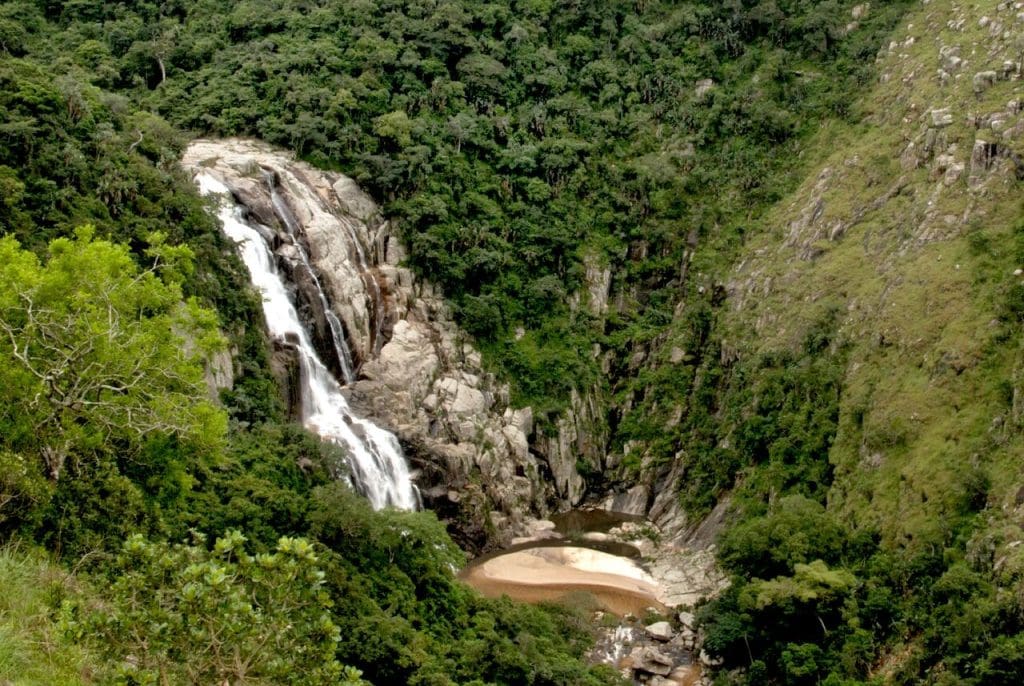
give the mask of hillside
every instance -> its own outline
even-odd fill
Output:
[[[1024,330],[1024,8],[994,0],[549,3],[545,1],[163,3],[0,3],[0,320],[9,347],[0,351],[0,571],[18,595],[0,606],[0,682],[32,663],[50,664],[65,683],[203,683],[616,684],[620,675],[585,661],[593,630],[582,611],[483,599],[454,578],[466,558],[541,529],[536,519],[586,503],[626,510],[659,526],[663,546],[717,559],[732,585],[697,608],[706,684],[1020,684],[1024,678]],[[346,485],[346,446],[302,429],[302,377],[287,336],[268,336],[257,291],[189,174],[202,169],[227,175],[241,216],[259,220],[279,268],[301,274],[286,288],[335,354],[346,401],[400,440],[430,512],[374,511]],[[317,206],[322,189],[356,198],[366,217]],[[318,218],[321,234],[295,233],[276,203]],[[351,274],[339,225],[370,253]],[[210,151],[182,155],[198,137]]]
[[[724,284],[729,294],[717,330],[730,380],[721,414],[736,418],[714,436],[720,454],[733,455],[737,484],[731,495],[746,513],[783,518],[798,505],[779,496],[795,492],[823,500],[828,518],[846,531],[847,542],[820,540],[818,550],[800,545],[768,564],[745,546],[759,547],[749,533],[766,530],[754,520],[739,525],[725,541],[724,561],[745,575],[771,577],[818,557],[854,572],[856,588],[839,611],[836,597],[785,610],[793,620],[812,606],[832,603],[833,621],[845,622],[847,635],[840,650],[834,628],[810,641],[833,646],[818,653],[796,639],[773,655],[772,639],[762,634],[764,654],[733,644],[738,663],[778,660],[790,673],[818,669],[831,659],[860,661],[869,675],[885,683],[1014,683],[1021,674],[1010,635],[1020,630],[1019,589],[1021,415],[1021,216],[1020,19],[1010,3],[926,3],[909,13],[877,58],[878,83],[853,106],[862,116],[855,124],[828,123],[807,147],[808,172],[803,183],[761,218]],[[732,601],[767,619],[781,599],[742,599],[743,592],[766,593],[765,584],[741,582]],[[813,636],[814,616],[790,624],[794,636]],[[808,461],[808,442],[827,451],[828,465]],[[797,430],[823,425],[822,435],[803,438]],[[766,415],[777,417],[782,430],[758,422]]]

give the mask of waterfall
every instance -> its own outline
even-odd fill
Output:
[[[391,433],[353,414],[341,392],[339,384],[319,358],[276,267],[274,256],[260,232],[245,221],[241,207],[233,200],[229,188],[209,174],[201,171],[195,178],[203,195],[220,195],[221,199],[218,215],[227,236],[236,242],[241,256],[249,271],[253,285],[261,292],[266,323],[270,334],[275,339],[297,341],[302,381],[302,417],[304,426],[346,450],[354,482],[375,509],[391,506],[403,509],[416,509],[418,500],[398,441]],[[312,270],[295,234],[297,223],[289,209],[271,185],[275,209],[293,239],[305,267]],[[326,298],[320,289],[320,295],[333,330],[337,318],[327,306]],[[344,337],[335,335],[335,345],[347,352]]]
[[[284,225],[293,245],[296,249],[303,267],[308,273],[315,286],[331,332],[333,348],[341,369],[344,383],[349,384],[355,380],[354,369],[351,354],[346,341],[342,323],[330,307],[318,278],[309,261],[308,256],[298,237],[298,222],[291,210],[278,191],[273,171],[264,170],[264,178],[269,187],[271,200],[275,213]]]

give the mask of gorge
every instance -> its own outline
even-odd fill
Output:
[[[457,541],[471,538],[458,529],[460,521],[481,522],[494,533],[481,544],[491,549],[535,539],[547,544],[535,550],[550,558],[551,533],[539,519],[552,510],[577,504],[554,491],[538,477],[542,473],[573,471],[576,467],[545,463],[529,424],[530,408],[510,410],[505,389],[481,371],[478,354],[440,306],[432,287],[415,278],[398,262],[405,251],[371,199],[346,177],[313,169],[280,150],[254,140],[194,140],[182,160],[204,195],[218,198],[220,222],[241,253],[263,302],[263,311],[290,414],[319,435],[344,447],[353,484],[376,507],[416,508],[420,488],[437,503],[469,505],[478,509],[451,517],[449,524]],[[544,576],[549,586],[546,598],[590,586],[621,587],[621,598],[634,597],[634,602],[612,601],[612,608],[638,614],[669,590],[638,568],[623,575],[616,557],[595,551],[592,561],[580,572],[573,556],[551,558]],[[348,402],[395,432],[410,450],[423,483],[413,485],[400,447],[391,432],[355,415]],[[716,581],[681,590],[677,579],[671,592],[689,595],[715,587]],[[483,502],[473,502],[472,481],[481,481]],[[642,590],[631,588],[634,575],[640,575]],[[716,576],[708,567],[701,576]]]
[[[460,521],[474,523],[474,529],[454,533],[478,547],[493,547],[530,531],[529,519],[578,504],[581,490],[563,491],[543,474],[576,474],[571,455],[529,444],[534,435],[531,408],[512,409],[508,389],[483,368],[480,354],[454,323],[443,300],[431,285],[415,278],[401,262],[406,252],[375,204],[348,177],[314,169],[282,151],[253,140],[193,141],[182,162],[196,176],[205,192],[227,189],[240,204],[239,209],[221,208],[221,220],[234,231],[246,231],[247,250],[256,250],[256,236],[274,246],[273,256],[311,333],[299,335],[299,348],[312,347],[326,364],[309,363],[318,373],[330,366],[346,399],[334,398],[329,402],[351,404],[360,415],[389,428],[405,447],[427,506]],[[296,311],[264,300],[267,322],[275,342],[275,369],[293,415],[323,430],[332,431],[320,410],[306,408],[310,402],[325,402],[305,389],[310,374],[290,368],[296,361],[288,337],[289,327],[278,323]],[[258,229],[239,226],[240,212],[244,214]],[[388,496],[372,499],[376,507],[388,503]],[[408,506],[408,498],[392,501]],[[265,263],[253,273],[265,273]],[[358,482],[363,479],[353,462]]]
[[[719,686],[1019,686],[1024,680],[1024,3],[1007,0],[609,0],[591,4],[536,0],[264,0],[119,3],[0,0],[0,684],[284,684],[294,686],[662,686],[713,682]]]

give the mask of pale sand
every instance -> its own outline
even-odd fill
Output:
[[[554,601],[574,593],[586,593],[594,597],[600,605],[613,612],[640,614],[648,607],[664,608],[657,598],[659,589],[653,578],[629,559],[581,547],[562,546],[533,548],[497,556],[464,570],[461,576],[464,581],[485,595],[496,598],[506,594],[515,599],[529,602]]]

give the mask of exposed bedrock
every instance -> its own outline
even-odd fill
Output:
[[[475,550],[499,545],[524,530],[526,519],[577,504],[585,495],[585,484],[575,468],[579,459],[601,470],[607,441],[602,405],[593,391],[573,395],[570,409],[545,436],[535,431],[532,410],[510,407],[508,387],[483,369],[480,353],[454,322],[440,291],[403,266],[405,250],[392,224],[384,218],[375,202],[349,178],[337,173],[317,170],[284,151],[251,139],[194,140],[183,159],[186,168],[207,171],[220,179],[270,235],[278,265],[294,285],[296,308],[311,327],[318,352],[344,385],[346,364],[352,368],[344,391],[355,409],[398,435],[414,468],[420,471],[417,480],[426,505],[450,521],[460,542]],[[285,349],[274,353],[274,369],[291,404],[298,398]],[[587,296],[586,307],[600,308],[607,295],[607,275],[595,268],[596,285]],[[332,336],[343,335],[351,360],[335,350]],[[331,323],[325,304],[338,315]],[[320,302],[318,282],[329,302]]]

